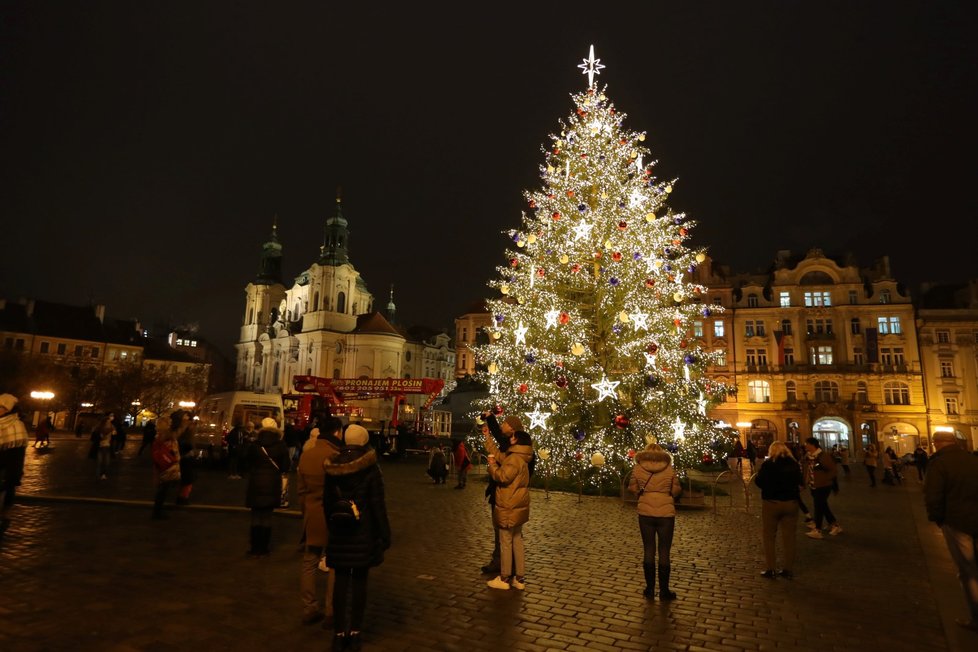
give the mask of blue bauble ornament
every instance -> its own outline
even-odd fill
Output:
[[[619,285],[619,279],[615,277],[612,277],[609,281],[610,285],[615,286]]]
[[[684,362],[688,365],[692,365],[695,361],[695,357],[691,354],[686,354],[684,357]]]
[[[587,208],[587,206],[586,205],[582,203],[583,204],[579,204],[577,208],[578,208],[579,212],[583,213],[586,212]]]
[[[583,430],[580,430],[576,431],[574,436],[577,441],[583,441],[586,436],[585,432]]]
[[[641,253],[637,251],[633,253],[633,260],[637,261],[641,259],[642,257]]]
[[[650,375],[645,377],[645,384],[647,388],[653,389],[659,385],[659,379],[655,376]]]
[[[535,362],[535,358],[534,354],[530,353],[528,353],[525,357],[525,359],[528,364],[532,364]]]
[[[682,223],[682,220],[683,218],[679,216],[675,216],[674,219],[674,223],[677,224],[677,225]]]
[[[612,329],[614,334],[618,334],[622,331],[620,324],[616,323],[613,327]]]
[[[497,323],[497,324],[501,324],[504,321],[505,317],[503,314],[498,314],[494,316]]]
[[[708,317],[712,315],[710,308],[709,309],[708,307],[703,309],[702,313],[703,317]]]

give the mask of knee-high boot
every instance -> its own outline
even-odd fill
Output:
[[[660,590],[659,596],[661,600],[670,600],[674,599],[678,596],[669,589],[670,572],[671,570],[670,565],[659,564],[658,567]]]
[[[643,568],[646,586],[643,591],[643,595],[648,598],[654,598],[654,590],[656,574],[656,566],[654,562],[643,562]]]

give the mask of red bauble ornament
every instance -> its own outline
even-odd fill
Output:
[[[541,278],[545,277],[545,270],[542,268],[538,268],[536,271],[537,276]]]
[[[654,280],[650,278],[645,280],[645,287],[651,289],[655,284]]]
[[[555,379],[555,383],[559,388],[563,389],[568,386],[568,379],[564,376],[559,376]]]
[[[636,450],[634,449],[629,449],[627,453],[627,457],[632,460],[636,454]]]
[[[622,261],[622,254],[619,252],[613,252],[612,257],[613,261],[618,262]]]
[[[687,348],[688,344],[689,343],[685,340],[682,340],[679,345],[681,347],[680,348],[684,349]]]
[[[492,412],[493,414],[498,416],[498,415],[502,414],[504,410],[503,409],[501,405],[498,404],[493,407]]]
[[[580,271],[581,268],[580,265],[575,263],[570,268],[572,273],[576,273]]]
[[[559,315],[558,320],[560,324],[564,325],[568,323],[570,319],[569,314],[566,312],[562,311]]]
[[[593,255],[594,259],[597,260],[601,258],[602,257],[602,253],[599,251],[595,251]]]
[[[583,109],[579,108],[577,108],[576,111],[577,115],[581,116],[582,117],[586,115],[586,113]]]
[[[654,355],[657,353],[659,347],[658,347],[657,343],[653,342],[648,345],[647,350],[649,354]]]
[[[548,198],[552,199],[554,198],[554,194],[552,193],[548,193],[547,196]]]
[[[623,231],[627,229],[627,222],[625,221],[620,221],[618,224],[618,228]]]
[[[627,144],[627,140],[625,139],[620,139],[620,143],[621,145],[625,145]]]
[[[683,227],[679,229],[679,232],[680,236],[686,236],[688,233],[688,229],[687,229],[684,227]]]
[[[618,429],[623,429],[629,426],[630,422],[628,418],[623,415],[617,415],[614,419],[614,424]]]
[[[560,212],[556,212],[556,211],[552,214],[552,218],[555,222],[556,221],[561,219],[561,215]]]
[[[528,386],[525,382],[519,386],[518,391],[522,394],[524,394],[528,392]]]
[[[511,267],[515,268],[519,266],[519,262],[517,258],[512,258],[511,260],[510,258],[510,263]]]
[[[555,365],[559,368],[563,368],[564,364],[562,360],[557,360],[555,363]]]
[[[574,191],[572,190],[567,190],[566,192],[566,196],[569,197],[569,198],[574,196]]]
[[[574,455],[575,460],[579,461],[583,459],[583,453],[579,451],[576,451]]]
[[[536,204],[535,200],[531,199],[530,201],[529,199],[529,207],[532,208],[536,208]]]
[[[677,327],[678,327],[682,325],[682,320],[678,318],[677,317],[674,321],[674,325]]]

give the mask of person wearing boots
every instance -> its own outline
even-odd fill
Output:
[[[770,445],[768,459],[764,461],[754,479],[754,484],[761,489],[762,507],[762,535],[766,566],[761,576],[765,578],[772,579],[779,575],[787,579],[792,579],[796,545],[796,535],[798,512],[801,504],[800,491],[803,480],[801,470],[799,465],[784,442],[776,441]],[[780,529],[784,558],[780,572],[776,567],[776,537]]]
[[[659,596],[661,600],[671,600],[677,597],[670,589],[671,561],[670,554],[675,528],[675,501],[682,489],[673,467],[671,455],[656,443],[649,443],[644,450],[636,454],[628,488],[638,496],[637,511],[644,552],[643,567],[646,585],[643,594],[647,599],[655,596],[654,588],[657,570],[659,577]]]
[[[246,506],[251,509],[250,548],[247,553],[250,558],[268,557],[270,551],[271,526],[273,510],[281,505],[282,493],[282,476],[290,471],[290,457],[288,449],[282,438],[282,434],[275,419],[267,417],[262,420],[257,439],[250,447],[248,455],[250,472],[246,497]]]
[[[384,483],[376,452],[369,444],[369,435],[366,429],[357,424],[350,424],[343,435],[344,446],[335,458],[324,465],[325,477],[323,504],[328,532],[326,551],[327,562],[335,574],[333,597],[334,615],[332,650],[360,650],[367,601],[369,569],[383,564],[384,552],[391,546],[391,532],[386,508]]]

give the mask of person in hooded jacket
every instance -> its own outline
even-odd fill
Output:
[[[281,505],[282,495],[282,476],[289,472],[291,460],[288,448],[282,439],[282,434],[275,419],[267,417],[262,420],[256,441],[251,444],[248,454],[250,472],[246,496],[246,506],[251,509],[250,548],[247,553],[250,558],[267,557],[270,553],[270,546],[272,515],[274,509]]]
[[[774,441],[769,448],[769,458],[762,463],[760,469],[754,479],[754,483],[761,489],[762,507],[762,536],[765,555],[766,569],[761,573],[762,577],[772,579],[779,574],[786,579],[792,579],[796,545],[796,530],[800,499],[800,489],[803,483],[802,473],[799,465],[784,442]],[[780,572],[776,570],[776,536],[780,528],[781,534],[784,563]]]
[[[661,600],[672,600],[678,596],[670,590],[671,560],[670,554],[675,528],[675,498],[679,496],[682,489],[672,464],[672,456],[657,443],[649,443],[644,450],[636,454],[629,482],[629,489],[638,495],[637,509],[640,531],[643,543],[643,569],[646,585],[642,595],[648,598],[653,598],[657,570],[659,577],[659,596]]]
[[[335,458],[324,462],[325,479],[323,497],[323,508],[328,530],[328,540],[326,544],[326,560],[335,575],[333,598],[334,628],[332,650],[359,650],[368,594],[367,587],[369,569],[383,564],[384,552],[391,546],[391,532],[386,509],[384,483],[376,452],[369,444],[369,432],[357,423],[347,427],[343,437],[343,447]],[[358,516],[353,524],[341,524],[331,520],[333,514],[340,511],[340,502],[351,501],[356,505]]]
[[[497,425],[494,417],[490,414],[485,419],[493,434],[485,437],[485,447],[489,451],[487,471],[495,485],[493,516],[494,527],[498,529],[500,555],[500,575],[487,582],[488,587],[505,590],[511,587],[522,591],[525,587],[525,545],[522,532],[523,525],[529,520],[530,508],[530,465],[534,459],[531,437],[523,430],[521,421],[514,415],[507,416],[502,426]],[[508,447],[504,452],[497,443],[495,435],[497,430],[510,439]]]
[[[334,573],[328,575],[324,608],[320,609],[316,589],[316,574],[328,540],[328,534],[323,506],[323,499],[325,480],[324,465],[337,456],[343,443],[339,438],[343,426],[338,418],[329,416],[320,421],[322,429],[313,428],[299,458],[297,468],[297,495],[303,520],[303,549],[300,579],[300,596],[303,606],[302,623],[309,625],[324,619],[324,627],[332,627],[333,606],[332,595]]]

